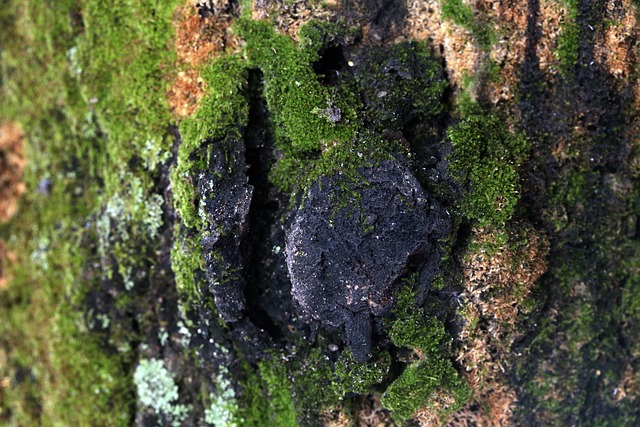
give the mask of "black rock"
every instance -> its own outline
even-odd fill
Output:
[[[359,170],[361,177],[357,182],[347,181],[339,175],[321,178],[313,184],[297,212],[287,236],[286,249],[287,263],[292,283],[292,293],[305,315],[329,327],[345,327],[347,339],[356,360],[363,361],[370,357],[372,350],[372,316],[382,316],[394,308],[395,296],[401,284],[399,279],[415,271],[421,271],[421,283],[428,285],[432,280],[441,259],[441,239],[449,233],[450,225],[449,215],[436,200],[425,193],[406,163],[401,160],[389,160]]]
[[[205,256],[207,276],[219,313],[226,322],[234,322],[240,320],[246,304],[244,293],[245,281],[242,271],[242,260],[240,245],[248,227],[247,216],[249,212],[254,187],[249,184],[246,172],[245,145],[241,138],[228,136],[224,139],[213,142],[210,147],[208,168],[199,175],[198,184],[201,206],[201,213],[206,219],[205,233],[201,240],[201,244]]]

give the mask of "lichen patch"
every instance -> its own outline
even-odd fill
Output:
[[[16,123],[8,122],[0,123],[0,222],[8,221],[17,211],[18,201],[25,191],[25,185],[23,181],[23,175],[26,162],[23,145],[23,134],[21,129]]]

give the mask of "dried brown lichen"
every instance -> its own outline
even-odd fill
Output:
[[[374,393],[366,396],[360,399],[358,407],[355,414],[355,427],[392,427],[396,425],[391,418],[389,411],[385,410],[381,402],[380,394]]]
[[[532,228],[526,227],[517,238],[525,243],[515,248],[508,244],[495,242],[495,230],[474,229],[474,243],[479,249],[468,253],[464,267],[465,284],[462,297],[465,302],[462,314],[466,322],[459,337],[460,343],[457,353],[457,358],[473,391],[473,399],[458,412],[451,417],[447,425],[454,427],[475,425],[492,426],[511,426],[512,409],[517,399],[516,392],[507,385],[506,374],[510,367],[511,347],[519,335],[516,325],[523,301],[527,298],[539,277],[547,270],[548,242]],[[495,248],[489,253],[481,248],[491,245]]]
[[[200,68],[207,62],[222,52],[232,52],[239,49],[239,41],[229,30],[239,13],[234,1],[228,0],[220,0],[210,1],[212,7],[204,9],[202,13],[198,13],[197,2],[189,0],[176,9],[173,23],[175,30],[174,48],[177,55],[175,67],[177,71],[170,88],[166,94],[170,108],[177,118],[184,118],[194,113],[206,91],[206,85],[199,73]]]
[[[23,135],[21,129],[17,124],[10,122],[0,123],[0,222],[8,221],[15,213],[18,205],[18,201],[25,191],[25,185],[23,181],[23,173],[26,162],[23,147]]]

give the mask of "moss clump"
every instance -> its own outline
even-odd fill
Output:
[[[188,307],[195,303],[201,299],[200,290],[200,286],[205,286],[204,273],[204,258],[201,247],[195,239],[181,239],[188,232],[178,225],[176,225],[174,235],[174,244],[171,251],[171,267],[175,276],[176,286],[182,302]]]
[[[580,28],[576,21],[578,14],[578,0],[566,0],[567,10],[567,18],[562,27],[562,32],[558,40],[558,45],[555,53],[560,62],[560,71],[565,78],[569,75],[569,71],[578,63],[580,46]]]
[[[442,323],[434,318],[427,317],[423,310],[415,310],[414,312],[393,322],[389,335],[394,345],[400,347],[417,348],[429,354],[436,354],[440,352],[440,346],[448,336]]]
[[[434,406],[437,399],[444,395],[448,396],[451,402],[447,407],[437,409],[443,416],[458,409],[469,399],[471,391],[467,383],[458,373],[450,360],[449,347],[451,338],[440,321],[434,317],[428,316],[424,309],[415,307],[414,303],[416,294],[415,283],[417,276],[405,281],[405,287],[398,297],[395,311],[396,319],[390,323],[389,336],[395,346],[413,349],[419,359],[410,363],[399,377],[387,388],[382,397],[383,404],[392,411],[394,418],[401,422],[410,418],[418,409]]]
[[[337,86],[321,85],[312,65],[319,59],[322,49],[354,36],[353,31],[339,24],[311,22],[299,30],[300,43],[296,44],[286,36],[277,34],[268,22],[242,19],[237,25],[238,34],[246,39],[246,54],[248,66],[258,68],[263,72],[266,102],[274,116],[276,141],[282,156],[271,172],[270,179],[284,191],[294,191],[305,188],[320,176],[338,173],[359,181],[358,168],[390,157],[391,153],[406,153],[407,149],[397,140],[382,136],[386,132],[399,132],[406,123],[412,120],[426,120],[442,113],[442,96],[446,85],[439,64],[431,58],[425,46],[418,43],[405,43],[386,48],[369,48],[359,59],[353,73],[343,72]]]
[[[307,352],[307,357],[296,358],[285,362],[273,360],[266,360],[259,363],[257,372],[245,367],[245,381],[243,385],[243,402],[239,414],[244,420],[245,425],[274,425],[293,426],[310,424],[321,410],[339,406],[349,394],[357,393],[362,394],[369,392],[374,385],[381,383],[389,371],[392,357],[387,353],[376,354],[372,360],[367,362],[356,362],[349,351],[344,351],[334,363],[316,347]]]
[[[304,364],[293,368],[292,372],[298,372],[298,383],[296,387],[297,402],[299,407],[305,410],[316,410],[337,407],[349,393],[366,393],[375,385],[381,383],[390,368],[391,359],[388,353],[375,354],[371,360],[366,362],[356,362],[350,351],[344,351],[334,363],[330,362],[329,358],[314,348]]]
[[[496,36],[493,30],[489,24],[476,19],[473,9],[461,0],[442,0],[442,17],[452,20],[456,24],[471,31],[478,44],[482,49],[487,50],[496,42]]]
[[[298,427],[296,411],[292,397],[292,384],[287,375],[287,372],[281,364],[264,362],[259,364],[261,378],[264,383],[269,399],[269,411],[264,418],[268,419],[272,425],[287,427]]]
[[[473,115],[465,119],[447,131],[447,137],[453,147],[453,152],[449,157],[451,175],[468,190],[459,200],[459,211],[469,219],[476,220],[480,226],[496,225],[501,226],[514,214],[520,191],[518,168],[528,155],[529,143],[523,136],[511,134],[497,117]]]
[[[371,361],[363,362],[357,362],[352,355],[351,351],[347,350],[342,353],[336,363],[334,373],[335,378],[333,384],[338,389],[337,393],[341,399],[346,395],[350,393],[367,394],[373,385],[381,383],[386,375],[389,371],[391,363],[391,356],[386,352],[378,353]]]
[[[407,366],[401,375],[387,389],[383,395],[382,400],[384,406],[391,410],[395,419],[401,421],[410,418],[418,409],[431,406],[439,395],[446,394],[452,398],[453,402],[441,415],[457,410],[469,399],[471,392],[467,383],[457,372],[448,356],[448,344],[451,339],[441,322],[434,318],[428,317],[421,308],[409,315],[401,317],[392,323],[390,334],[391,339],[396,346],[412,348],[420,355],[420,360],[413,362]]]
[[[474,17],[473,10],[461,0],[446,0],[442,2],[442,14],[444,18],[453,20],[456,24],[466,28],[470,28],[474,22]]]
[[[288,154],[298,155],[319,150],[325,146],[353,139],[355,134],[354,117],[348,113],[353,109],[330,88],[321,85],[313,70],[312,63],[318,59],[319,43],[325,38],[320,32],[326,25],[314,32],[309,29],[301,32],[301,43],[297,46],[288,36],[277,34],[270,23],[263,21],[256,21],[241,19],[236,26],[237,33],[246,40],[246,55],[249,66],[260,68],[264,72],[265,96],[270,110],[274,115],[276,126],[276,134],[283,148],[288,148]]]
[[[392,413],[396,420],[405,420],[411,417],[418,409],[431,406],[438,391],[443,390],[455,401],[442,415],[458,410],[471,396],[471,391],[465,380],[455,370],[450,361],[439,358],[433,358],[411,364],[404,371],[387,389],[383,395],[382,402]]]

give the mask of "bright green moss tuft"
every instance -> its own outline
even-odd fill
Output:
[[[423,361],[416,362],[408,366],[401,375],[387,389],[383,395],[382,401],[386,408],[390,409],[394,418],[399,421],[409,419],[418,409],[429,406],[440,391],[454,398],[455,403],[448,408],[447,413],[456,411],[470,398],[471,391],[465,380],[456,371],[449,360],[434,357]]]
[[[319,32],[301,31],[301,36],[314,34],[312,38],[303,39],[297,46],[288,36],[277,34],[269,22],[241,19],[236,26],[237,33],[246,40],[246,54],[249,65],[261,69],[264,75],[265,89],[265,97],[275,120],[278,140],[294,154],[309,153],[339,142],[349,141],[355,136],[355,130],[350,122],[353,118],[345,117],[342,112],[347,112],[351,109],[331,89],[320,84],[312,68],[312,62],[318,59],[317,45],[320,40]],[[342,111],[339,115],[331,113],[338,110]]]
[[[444,18],[453,20],[456,24],[466,28],[470,28],[474,21],[473,10],[468,6],[464,4],[462,0],[444,0],[442,3],[442,14]]]
[[[390,337],[395,346],[402,347],[417,348],[429,354],[438,354],[440,350],[440,346],[448,336],[442,323],[438,320],[432,317],[427,317],[422,310],[415,310],[411,314],[404,316],[393,322],[390,333]]]
[[[297,421],[296,411],[292,397],[292,384],[287,375],[287,371],[283,365],[274,363],[262,362],[259,366],[261,377],[265,384],[269,400],[268,404],[269,408],[265,418],[270,419],[270,424],[285,427],[296,427],[299,425]]]
[[[395,310],[396,320],[390,322],[389,335],[394,345],[412,349],[420,355],[418,360],[409,364],[400,376],[392,382],[383,395],[382,402],[390,410],[397,421],[401,422],[410,418],[419,409],[433,405],[437,399],[446,396],[453,399],[453,404],[445,409],[439,408],[441,417],[458,409],[469,399],[471,392],[467,383],[457,372],[450,359],[449,349],[451,338],[441,321],[427,314],[424,309],[415,307],[415,282],[418,276],[414,276],[404,281],[404,287],[398,296]]]
[[[520,187],[517,169],[528,153],[529,142],[523,137],[511,134],[497,117],[471,116],[447,131],[447,136],[453,147],[453,152],[449,157],[451,173],[456,180],[469,189],[460,199],[459,206],[461,213],[467,217],[476,221],[482,226],[493,225],[500,226],[512,217],[519,198]]]
[[[333,386],[337,387],[340,399],[349,393],[365,394],[369,392],[372,386],[376,384],[380,384],[385,376],[389,371],[391,363],[391,356],[386,352],[376,354],[370,361],[364,362],[356,362],[350,350],[346,350],[340,356],[335,366]]]

